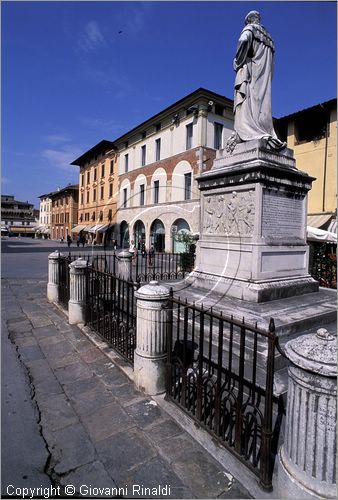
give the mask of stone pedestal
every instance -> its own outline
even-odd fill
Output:
[[[59,259],[66,256],[62,253],[57,250],[56,249],[53,253],[49,254],[48,259],[48,275],[47,294],[47,298],[49,302],[58,302],[59,296]]]
[[[123,279],[129,281],[133,280],[132,279],[132,271],[131,273],[132,260],[133,254],[128,251],[123,251],[118,254],[118,276]]]
[[[285,350],[292,364],[288,368],[289,382],[287,398],[287,413],[285,427],[285,441],[279,451],[278,498],[337,498],[336,479],[336,452],[337,382],[337,337],[328,333],[325,329],[319,329],[316,335],[305,335],[289,342],[285,345]]]
[[[136,348],[134,358],[134,381],[138,389],[142,390],[149,395],[155,395],[165,392],[166,354],[166,334],[168,310],[166,307],[169,296],[169,291],[166,287],[162,286],[156,281],[151,281],[150,283],[140,288],[135,294],[137,301],[137,327]]]
[[[201,192],[201,233],[197,248],[196,270],[190,275],[190,282],[199,287],[244,300],[256,302],[263,302],[318,291],[318,284],[308,275],[308,247],[306,243],[307,192],[311,189],[313,178],[295,168],[292,150],[286,149],[279,153],[269,150],[264,140],[256,140],[237,145],[232,155],[222,150],[218,152],[212,169],[197,178]]]
[[[86,322],[86,309],[87,287],[87,272],[88,265],[86,259],[80,258],[69,264],[70,272],[70,298],[68,305],[69,324],[78,324]]]

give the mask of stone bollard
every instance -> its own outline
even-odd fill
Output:
[[[305,335],[288,342],[285,347],[286,353],[292,364],[288,367],[289,382],[287,398],[287,413],[285,427],[285,441],[279,451],[278,490],[278,498],[337,498],[336,481],[336,451],[337,381],[337,337],[330,334],[323,328],[318,330],[316,334]]]
[[[49,254],[48,259],[48,275],[47,294],[47,298],[49,302],[58,302],[59,296],[59,260],[61,257],[65,257],[65,254],[61,253],[56,249],[53,253]]]
[[[80,258],[69,264],[70,272],[70,298],[68,305],[69,324],[77,324],[86,322],[86,309],[87,287],[87,273],[88,265],[86,259]]]
[[[166,287],[161,285],[156,281],[150,281],[150,283],[141,287],[135,294],[137,301],[137,312],[136,345],[134,360],[134,381],[138,389],[142,390],[149,395],[155,395],[165,392],[166,334],[168,311],[166,307],[169,296],[169,291]]]
[[[118,276],[127,281],[132,281],[132,273],[131,268],[132,264],[132,260],[133,254],[128,251],[123,251],[118,254]]]

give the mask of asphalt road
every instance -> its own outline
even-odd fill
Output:
[[[69,249],[66,243],[61,244],[56,241],[27,238],[10,237],[12,238],[1,238],[2,255],[1,256],[2,278],[23,279],[41,279],[47,281],[48,273],[48,255],[56,250],[67,253],[69,252],[77,254],[100,253],[104,251],[102,247],[87,246],[78,248],[74,242]]]

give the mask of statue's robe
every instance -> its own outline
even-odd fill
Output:
[[[234,62],[234,68],[236,72],[235,86],[234,107],[235,120],[234,128],[241,140],[246,141],[268,137],[278,140],[273,126],[271,104],[271,84],[274,62],[274,45],[271,37],[264,27],[259,24],[247,24],[243,30],[239,38],[236,55]]]

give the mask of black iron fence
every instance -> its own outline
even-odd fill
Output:
[[[209,310],[189,304],[174,297],[171,291],[169,316],[167,335],[167,398],[173,401],[177,404],[247,465],[260,479],[261,486],[267,490],[272,490],[272,476],[283,410],[282,399],[273,395],[275,349],[278,345],[278,339],[274,333],[274,323],[272,319],[268,331],[235,320]]]
[[[68,304],[70,297],[70,272],[69,265],[72,260],[68,255],[64,257],[60,257],[58,260],[59,283],[58,286],[58,295],[60,304],[66,309],[68,310]]]
[[[139,252],[134,257],[131,262],[130,273],[131,271],[131,277],[134,281],[147,282],[154,280],[166,281],[182,279],[193,270],[194,265],[195,255],[190,253],[157,253],[151,254],[150,252],[143,255]],[[90,254],[86,253],[75,253],[71,252],[68,257],[73,261],[81,257],[96,270],[114,275],[118,275],[118,265],[119,257],[115,252],[95,253]]]
[[[152,280],[157,280],[166,281],[182,279],[193,270],[194,265],[195,255],[190,253],[149,253],[144,254],[140,253],[136,254],[132,262],[132,273],[136,278],[142,282],[148,282]]]
[[[96,332],[115,350],[127,361],[132,364],[134,359],[134,350],[136,346],[136,305],[134,293],[139,286],[138,283],[129,282],[111,274],[89,267],[87,271],[87,324]]]

